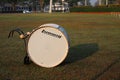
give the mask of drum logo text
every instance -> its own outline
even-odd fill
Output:
[[[62,36],[51,32],[49,32],[43,29],[42,32],[42,33],[55,37],[60,39],[61,37]]]

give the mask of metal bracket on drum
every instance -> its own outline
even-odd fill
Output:
[[[16,32],[19,34],[20,39],[23,39],[24,41],[25,46],[25,50],[26,54],[24,58],[24,64],[30,64],[30,62],[31,62],[27,52],[27,37],[32,33],[28,32],[26,34],[19,28],[18,28],[11,30],[9,33],[8,38],[13,37],[15,31]]]

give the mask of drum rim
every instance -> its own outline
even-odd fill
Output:
[[[50,27],[55,29],[59,29],[51,26],[42,26],[41,24],[41,26],[34,29],[33,30],[28,38],[27,43],[27,51],[28,55],[33,62],[37,65],[42,67],[49,68],[55,67],[61,64],[66,58],[69,51],[69,42],[66,36],[65,39],[67,43],[67,48],[68,46],[67,51],[65,57],[63,59],[62,58],[60,62],[53,66],[50,67],[46,66],[48,67],[41,65],[40,65],[33,60],[30,55],[30,53],[28,49],[28,46],[29,40],[33,33],[39,29],[46,27]],[[60,29],[59,31],[65,36],[65,35]],[[61,27],[61,26],[60,25],[60,27]]]

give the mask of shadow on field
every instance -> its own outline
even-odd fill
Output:
[[[62,64],[63,65],[75,62],[79,60],[81,60],[85,58],[90,56],[99,50],[99,47],[97,43],[90,43],[88,44],[81,44],[70,48],[68,55],[66,59]]]

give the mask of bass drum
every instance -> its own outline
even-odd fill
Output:
[[[63,62],[67,55],[69,50],[69,39],[67,34],[63,27],[60,26],[56,24],[44,24],[37,28],[32,31],[30,37],[28,39],[27,48],[28,54],[31,60],[38,65],[44,67],[49,68],[54,67],[58,65]]]

